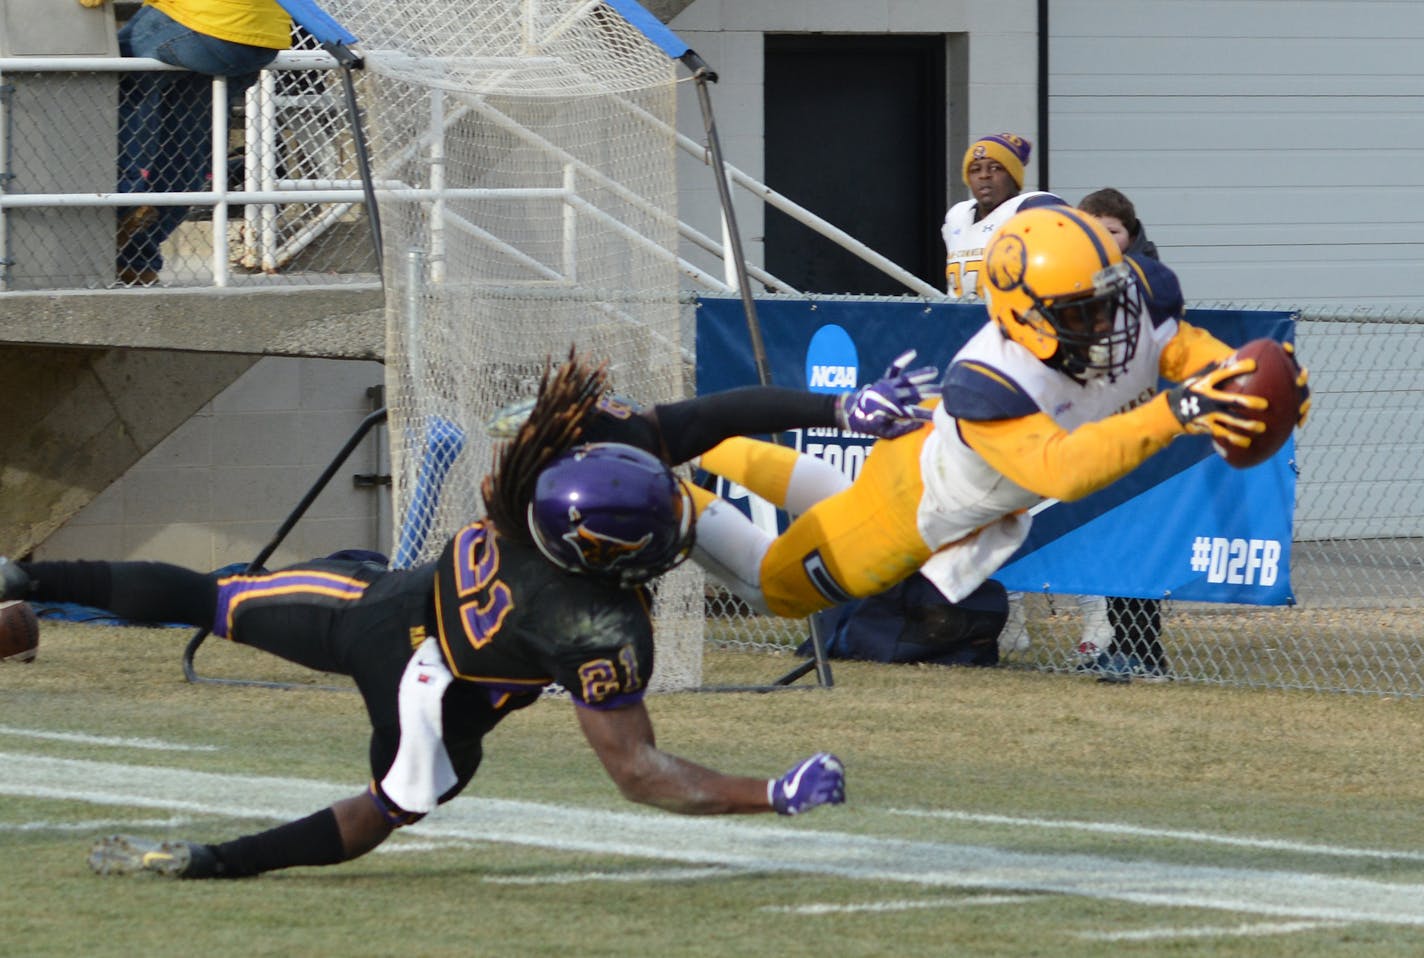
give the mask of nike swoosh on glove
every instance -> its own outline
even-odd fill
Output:
[[[897,438],[914,431],[931,418],[931,410],[918,406],[921,401],[940,395],[939,370],[933,365],[905,371],[916,357],[916,350],[908,350],[893,361],[882,378],[853,392],[841,395],[837,407],[837,420],[840,428],[885,439]]]
[[[844,766],[837,757],[829,753],[821,752],[799,763],[779,778],[768,780],[768,799],[775,811],[782,815],[795,815],[822,804],[842,804],[845,800]]]

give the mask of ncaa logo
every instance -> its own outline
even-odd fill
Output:
[[[855,388],[858,384],[858,353],[850,335],[840,326],[832,324],[821,327],[815,332],[807,348],[805,374],[808,387],[813,392],[836,393]]]

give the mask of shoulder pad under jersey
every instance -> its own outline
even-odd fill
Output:
[[[1180,318],[1184,312],[1184,299],[1179,280],[1173,271],[1158,260],[1148,257],[1131,254],[1126,257],[1126,261],[1132,268],[1142,291],[1145,308],[1155,328],[1167,320]]]
[[[1069,205],[1061,197],[1050,193],[1041,193],[1027,197],[1018,206],[1019,211],[1041,207]]]
[[[967,359],[953,363],[943,379],[942,407],[946,413],[958,419],[970,421],[991,421],[1020,418],[1039,411],[1038,404],[1016,381],[997,369],[980,361]]]

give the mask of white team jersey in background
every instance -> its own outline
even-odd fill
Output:
[[[983,261],[992,234],[1006,221],[1021,209],[1028,199],[1048,198],[1030,205],[1045,205],[1050,201],[1062,204],[1063,200],[1054,194],[1037,191],[1028,191],[1011,198],[976,223],[977,201],[972,199],[955,204],[947,212],[942,230],[947,255],[946,264],[947,294],[954,299],[984,298],[978,283]]]

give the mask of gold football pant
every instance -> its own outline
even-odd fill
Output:
[[[932,552],[918,532],[917,513],[924,489],[920,469],[920,453],[932,427],[928,425],[905,437],[876,442],[852,486],[817,503],[793,521],[787,531],[773,541],[760,564],[760,587],[768,608],[776,615],[799,618],[846,601],[876,594],[914,574]],[[738,483],[778,505],[786,492],[786,471],[781,468],[768,468],[767,453],[748,441],[731,440],[702,456],[702,468]]]

